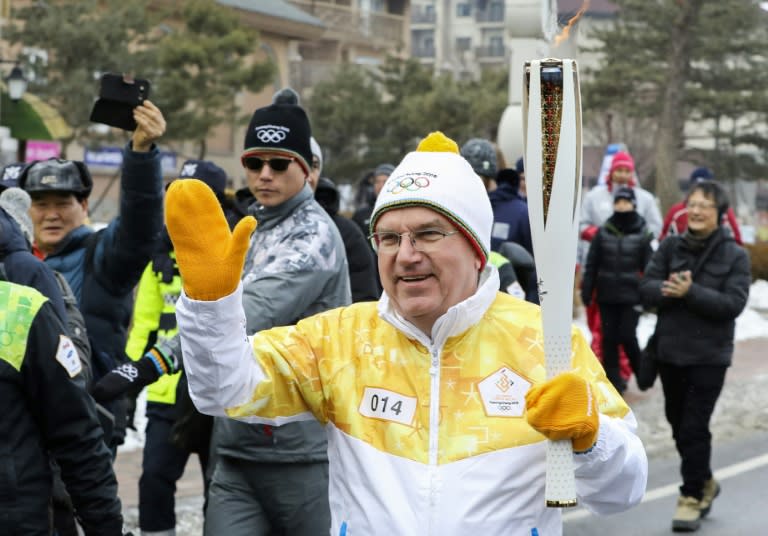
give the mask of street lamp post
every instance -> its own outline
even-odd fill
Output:
[[[18,102],[23,96],[26,91],[28,82],[18,61],[16,60],[7,60],[0,58],[0,64],[7,63],[11,63],[15,65],[4,79],[10,100],[14,103]],[[18,142],[14,150],[16,153],[16,160],[20,159],[19,154],[20,152]],[[2,119],[2,115],[1,98],[0,101],[0,122]],[[5,140],[0,140],[0,152],[1,150]]]
[[[14,62],[15,64],[8,76],[5,78],[8,90],[9,96],[12,101],[17,101],[21,99],[27,88],[27,80],[18,62]]]

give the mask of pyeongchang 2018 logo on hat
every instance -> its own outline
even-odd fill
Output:
[[[279,143],[285,140],[290,131],[290,129],[286,127],[277,125],[262,125],[254,128],[257,137],[262,143],[275,144]]]
[[[386,192],[396,195],[405,192],[414,192],[429,187],[432,181],[436,178],[436,174],[421,172],[416,173],[409,173],[392,178],[385,183]]]

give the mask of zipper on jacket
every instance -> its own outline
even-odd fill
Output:
[[[439,354],[437,349],[431,349],[430,378],[430,423],[429,446],[429,466],[437,466],[438,451],[439,421],[440,377]]]
[[[435,348],[431,349],[430,378],[430,407],[429,440],[429,528],[428,532],[431,536],[437,525],[436,515],[439,490],[440,485],[438,471],[439,431],[440,393],[440,364],[439,351]]]

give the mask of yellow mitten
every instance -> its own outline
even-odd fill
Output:
[[[596,443],[599,427],[599,416],[597,403],[592,385],[585,379],[571,372],[566,372],[556,376],[550,380],[530,388],[526,395],[526,417],[529,425],[551,440],[571,439],[574,451],[581,452],[588,450]]]
[[[253,216],[247,216],[238,223],[233,232],[230,231],[222,209],[213,191],[202,181],[195,179],[185,179],[172,182],[166,194],[165,203],[166,226],[173,245],[185,292],[192,299],[203,301],[213,301],[230,294],[236,289],[239,282],[249,244],[250,236],[257,224]]]

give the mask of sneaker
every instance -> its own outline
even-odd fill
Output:
[[[698,530],[702,516],[701,509],[701,502],[694,497],[684,496],[678,498],[677,508],[672,523],[672,530],[675,532],[692,532]]]
[[[702,518],[706,516],[710,511],[713,500],[719,495],[721,489],[719,483],[713,478],[708,479],[704,484],[702,500],[700,501],[701,515]]]

